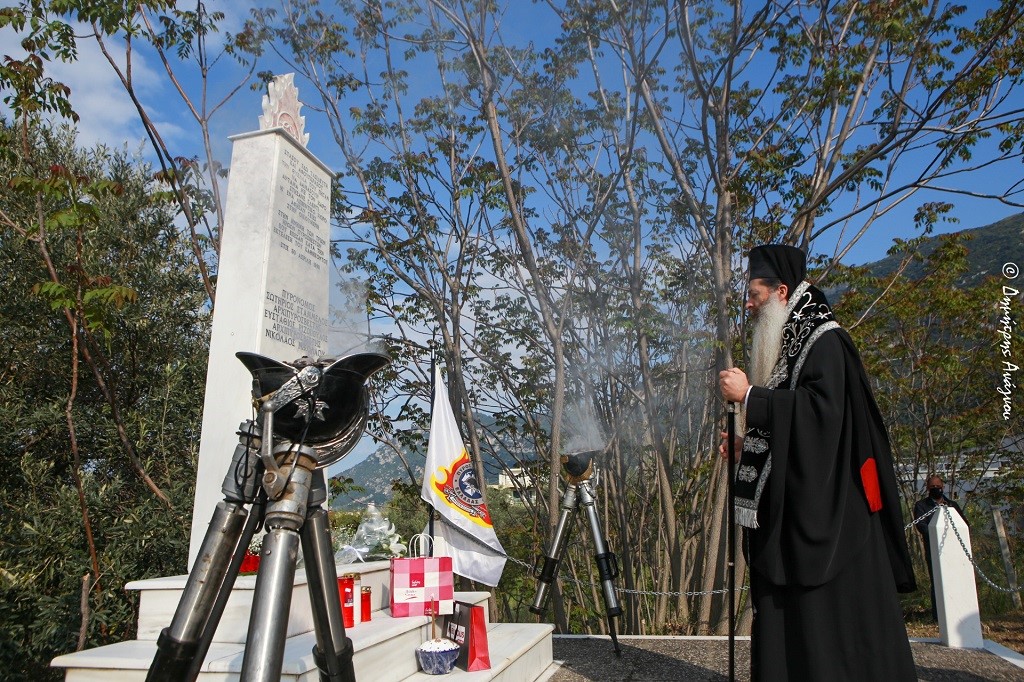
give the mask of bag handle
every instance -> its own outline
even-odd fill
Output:
[[[429,534],[421,533],[412,536],[409,541],[408,545],[409,557],[427,557],[432,554],[433,544],[433,539]]]

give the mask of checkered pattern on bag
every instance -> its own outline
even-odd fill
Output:
[[[432,615],[432,610],[436,604],[438,614],[452,614],[454,606],[454,586],[451,557],[421,557],[417,558],[391,558],[390,583],[390,608],[392,617],[400,617]]]

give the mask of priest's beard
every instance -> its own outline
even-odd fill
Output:
[[[782,348],[783,333],[787,317],[786,305],[773,295],[758,311],[754,323],[751,352],[751,377],[753,385],[765,386],[781,354]]]

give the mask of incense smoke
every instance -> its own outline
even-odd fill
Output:
[[[605,438],[589,403],[582,402],[577,404],[567,406],[563,416],[563,426],[565,433],[562,450],[566,453],[580,452],[594,450],[603,450],[606,444]]]
[[[332,289],[330,300],[330,315],[331,323],[328,330],[328,356],[338,358],[357,352],[363,352],[371,349],[365,347],[369,340],[369,320],[367,314],[367,294],[365,283],[350,279],[338,279]]]

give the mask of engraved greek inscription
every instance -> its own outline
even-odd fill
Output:
[[[327,333],[327,319],[325,315],[319,314],[313,302],[283,288],[279,294],[269,291],[264,292],[268,305],[264,312],[264,336],[310,353],[318,353],[326,351]]]

